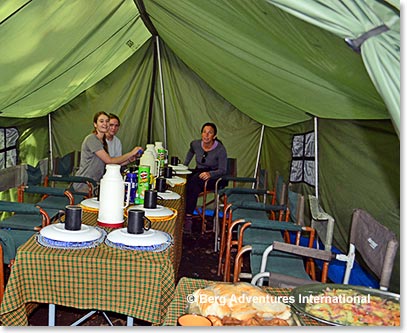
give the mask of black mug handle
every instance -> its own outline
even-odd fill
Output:
[[[147,231],[151,229],[151,225],[152,223],[150,219],[145,216],[144,215],[144,219],[148,221],[148,225],[147,229],[144,225],[143,227],[145,231]]]

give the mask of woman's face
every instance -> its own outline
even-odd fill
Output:
[[[106,134],[109,129],[109,117],[103,114],[99,116],[96,123],[94,123],[94,126],[97,132],[100,133]]]
[[[205,126],[202,131],[201,136],[203,142],[207,144],[210,143],[211,143],[215,140],[216,136],[214,130],[211,126]]]

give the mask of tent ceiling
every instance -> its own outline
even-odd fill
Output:
[[[0,62],[2,77],[0,84],[0,117],[39,117],[55,110],[83,92],[111,72],[138,50],[151,36],[140,17],[137,6],[142,4],[162,41],[168,45],[178,57],[210,86],[238,109],[256,121],[271,127],[277,127],[302,122],[314,115],[322,118],[345,119],[389,119],[388,111],[367,73],[360,56],[347,47],[343,40],[333,34],[288,14],[264,0],[249,0],[231,1],[205,0],[173,1],[159,0],[65,1],[44,0],[40,1],[17,1],[0,5],[0,41],[3,53]]]
[[[141,20],[136,7],[132,1],[115,0],[103,1],[92,0],[82,1],[61,1],[45,0],[43,1],[7,1],[0,4],[0,45],[2,45],[2,55],[0,59],[0,70],[2,79],[0,85],[0,116],[25,118],[43,116],[65,104],[110,73],[129,57],[151,37]]]

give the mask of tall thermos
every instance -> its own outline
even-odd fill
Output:
[[[158,157],[158,154],[155,148],[155,145],[153,144],[147,144],[146,146],[146,150],[144,151],[151,151],[155,159],[159,158]]]
[[[159,168],[159,160],[154,158],[153,154],[151,151],[145,150],[140,160],[140,166],[142,165],[149,166],[150,168],[150,172],[152,176],[156,177],[158,176]]]
[[[128,189],[127,194],[127,200],[124,205],[125,187],[125,183],[120,172],[120,165],[116,164],[106,164],[106,171],[100,182],[100,192],[98,218],[98,225],[113,228],[119,228],[123,227],[124,215],[124,209],[129,205],[130,193],[130,186],[127,186]]]

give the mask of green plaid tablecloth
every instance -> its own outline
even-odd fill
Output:
[[[212,281],[199,279],[195,279],[183,277],[180,280],[177,285],[174,298],[170,304],[164,321],[164,326],[177,326],[177,319],[180,315],[184,314],[188,304],[187,300],[187,296],[193,293],[196,289],[205,288],[210,285],[216,283],[223,283],[218,281]],[[291,290],[286,288],[282,288],[262,287],[265,291],[274,296],[289,296]],[[318,326],[323,324],[310,318],[306,317],[301,317],[301,321],[304,326]]]
[[[2,325],[28,325],[26,303],[49,303],[82,309],[88,309],[110,311],[141,319],[157,325],[162,324],[168,307],[174,295],[175,284],[174,279],[174,269],[170,254],[172,247],[162,252],[149,252],[121,250],[109,247],[104,243],[93,249],[69,250],[52,249],[38,245],[34,235],[28,242],[19,248],[5,292],[0,311]],[[85,224],[96,225],[97,214],[84,213],[83,220]]]
[[[182,244],[183,236],[183,228],[185,213],[185,196],[186,182],[184,183],[175,185],[174,187],[169,186],[168,189],[179,194],[181,196],[180,199],[172,200],[163,200],[159,199],[157,203],[164,206],[177,210],[177,218],[174,224],[174,229],[172,234],[174,238],[174,255],[175,259],[174,266],[174,271],[177,276],[182,256],[182,250],[183,242]]]

